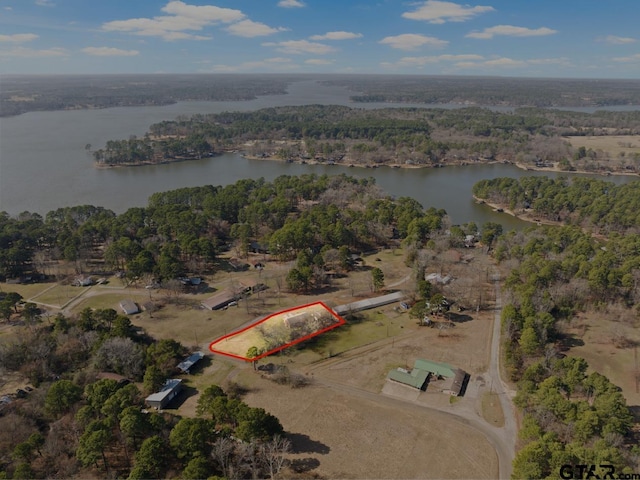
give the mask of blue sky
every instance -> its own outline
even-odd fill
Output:
[[[480,75],[591,78],[640,78],[640,0],[481,0],[471,3],[441,1],[349,0],[0,0],[0,73],[15,74],[174,73],[376,73],[446,75]]]

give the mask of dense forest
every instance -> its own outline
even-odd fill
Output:
[[[188,100],[216,101],[225,100],[250,100],[259,95],[284,94],[292,78],[274,75],[251,76],[247,75],[188,75],[85,75],[63,76],[34,76],[12,75],[1,77],[2,89],[0,93],[0,116],[11,116],[33,111],[104,108],[126,106],[144,106],[165,105]]]
[[[70,478],[78,475],[135,479],[175,477],[196,479],[218,475],[225,478],[272,478],[283,467],[283,455],[289,447],[279,420],[261,408],[250,407],[239,399],[235,386],[227,394],[217,385],[206,386],[198,401],[196,418],[144,410],[144,397],[159,390],[165,380],[178,373],[176,366],[184,357],[187,348],[172,340],[155,341],[133,327],[129,319],[110,309],[88,309],[70,319],[60,314],[47,324],[35,322],[16,340],[0,344],[0,358],[5,371],[17,371],[26,376],[34,387],[29,393],[25,391],[9,404],[3,404],[0,417],[0,477],[5,478]],[[142,382],[142,388],[131,382]]]
[[[240,150],[259,158],[351,164],[368,166],[381,164],[437,166],[499,160],[520,162],[524,164],[558,163],[567,170],[609,170],[613,168],[610,156],[605,152],[582,148],[575,149],[562,137],[568,135],[640,135],[640,112],[598,112],[591,114],[532,108],[521,108],[509,113],[474,107],[455,109],[428,109],[412,108],[367,110],[338,106],[309,105],[311,106],[269,108],[252,112],[233,112],[185,117],[152,125],[145,137],[109,141],[105,147],[94,152],[94,158],[99,165],[133,164],[185,158],[196,158],[227,150]],[[625,158],[626,171],[637,171],[637,153],[635,158]]]
[[[621,105],[640,105],[640,82],[636,80],[613,80],[521,78],[496,77],[418,76],[353,75],[348,77],[326,80],[328,84],[344,86],[359,93],[351,97],[354,102],[388,102],[442,104],[452,103],[490,106],[503,105],[513,106],[564,107]]]
[[[25,76],[5,75],[1,77],[3,87],[0,93],[0,116],[18,115],[30,111],[100,108],[123,106],[141,106],[164,105],[186,100],[246,100],[261,95],[286,93],[286,86],[294,82],[314,80],[324,84],[347,87],[353,94],[350,99],[355,102],[385,102],[493,106],[504,105],[514,107],[560,107],[634,105],[640,105],[640,84],[637,80],[531,79],[499,77],[413,76],[389,75],[248,75],[212,74],[186,75],[158,74],[154,75],[127,75]]]
[[[132,208],[120,215],[100,207],[88,206],[68,207],[49,212],[45,217],[26,212],[15,217],[0,214],[0,279],[49,274],[49,266],[60,260],[74,263],[79,273],[86,270],[88,262],[97,262],[106,269],[123,272],[132,280],[143,278],[170,281],[188,273],[199,274],[215,271],[218,253],[233,244],[241,255],[246,255],[254,241],[264,245],[280,259],[293,259],[306,250],[324,255],[327,260],[340,257],[339,250],[356,253],[400,242],[405,239],[415,242],[425,242],[431,233],[444,227],[446,212],[432,208],[425,211],[417,201],[409,198],[393,199],[383,193],[372,179],[357,180],[346,176],[325,176],[305,175],[300,177],[282,176],[269,183],[264,180],[242,180],[230,186],[184,188],[152,195],[147,208]]]
[[[519,385],[516,403],[524,412],[524,421],[520,436],[524,446],[519,452],[514,464],[514,475],[518,478],[542,478],[555,475],[562,464],[612,464],[619,471],[636,471],[640,458],[636,434],[632,430],[633,418],[619,389],[598,373],[587,374],[588,364],[580,358],[562,358],[558,353],[565,340],[561,330],[580,312],[591,309],[602,311],[615,306],[615,318],[620,322],[635,325],[640,291],[637,280],[640,276],[638,221],[636,210],[638,182],[617,186],[609,182],[586,178],[564,178],[526,177],[518,180],[503,178],[481,181],[474,186],[474,194],[478,197],[521,213],[570,225],[531,228],[525,232],[505,234],[497,243],[493,256],[507,269],[506,286],[508,301],[502,313],[506,358],[512,377]],[[612,331],[612,341],[621,348],[633,347],[633,342]]]
[[[640,182],[636,181],[620,185],[598,179],[579,177],[553,179],[546,177],[524,177],[519,179],[499,178],[478,182],[472,190],[476,197],[507,207],[514,212],[528,214],[540,219],[550,220],[580,226],[593,232],[605,235],[614,234],[640,234]]]

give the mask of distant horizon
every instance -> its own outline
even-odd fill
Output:
[[[414,2],[348,0],[162,0],[91,2],[84,0],[0,0],[0,69],[4,75],[148,75],[171,74],[259,74],[471,76],[475,77],[634,80],[640,78],[640,38],[637,27],[640,5],[637,0],[587,1],[580,0],[521,2],[509,0],[476,0],[471,4],[442,0],[418,0]]]
[[[359,73],[355,72],[347,73],[319,72],[238,72],[234,73],[228,72],[213,73],[209,72],[149,72],[145,73],[125,72],[111,73],[0,73],[0,78],[5,77],[113,77],[119,76],[124,77],[164,76],[168,77],[173,76],[245,76],[249,77],[268,76],[291,77],[301,76],[308,77],[366,77],[370,76],[387,77],[455,78],[484,79],[544,80],[569,81],[605,81],[640,82],[640,78],[608,77],[571,77],[533,76],[487,75],[456,74],[384,73]]]

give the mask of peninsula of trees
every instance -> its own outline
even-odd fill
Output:
[[[511,112],[500,112],[482,108],[440,109],[398,108],[367,110],[338,106],[312,106],[270,108],[251,112],[233,112],[185,117],[152,125],[144,137],[118,141],[109,141],[105,147],[94,152],[94,157],[98,165],[124,165],[198,158],[222,151],[240,150],[253,157],[306,162],[340,163],[351,165],[439,166],[494,161],[516,162],[527,166],[554,165],[566,170],[604,171],[619,170],[635,173],[638,168],[635,161],[640,154],[615,156],[600,150],[572,147],[564,136],[611,135],[631,136],[640,134],[640,112],[597,112],[592,114],[533,108],[521,108]]]

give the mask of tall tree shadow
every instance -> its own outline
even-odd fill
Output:
[[[330,452],[330,447],[318,441],[311,439],[308,435],[296,433],[287,433],[287,438],[291,441],[292,447],[292,453],[313,453],[325,455]]]

